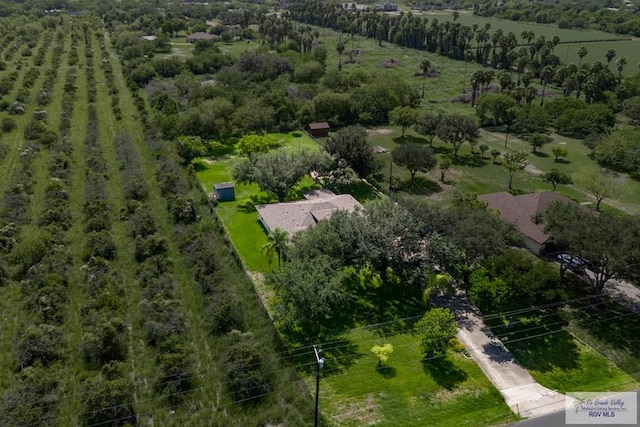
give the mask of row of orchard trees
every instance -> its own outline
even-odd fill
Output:
[[[171,139],[165,140],[160,127],[160,111],[149,109],[149,104],[157,106],[171,117],[165,124],[178,117],[181,108],[175,101],[184,102],[202,86],[191,79],[182,80],[185,98],[169,96],[151,97],[141,89],[147,82],[142,78],[148,71],[161,87],[165,78],[180,77],[188,64],[174,59],[151,59],[151,55],[130,55],[132,46],[140,46],[130,37],[121,37],[122,32],[113,32],[111,36],[120,57],[126,83],[143,129],[143,133],[119,135],[114,143],[123,169],[123,189],[126,202],[121,218],[126,221],[129,237],[134,239],[133,255],[136,262],[136,282],[142,293],[138,314],[147,346],[151,350],[160,372],[151,394],[161,396],[184,417],[183,422],[209,423],[214,413],[218,423],[258,424],[263,423],[303,424],[310,413],[307,397],[287,388],[296,372],[284,364],[274,349],[272,326],[266,318],[236,254],[225,237],[224,231],[190,168],[185,168],[190,162],[194,147],[190,143],[199,138],[181,138],[184,128],[175,126]],[[214,119],[207,124],[194,116],[192,124],[224,133],[232,120],[234,106],[212,96],[209,104],[202,104],[203,98],[193,100],[202,112],[213,106]],[[256,58],[268,77],[251,76],[256,80],[274,78],[289,71],[287,63],[271,57],[252,57],[239,68],[244,75],[252,75],[251,65]],[[264,110],[255,102],[243,109],[250,117],[241,116],[248,126],[264,126]],[[131,150],[132,144],[143,157],[139,166],[129,160],[136,157]],[[275,110],[269,109],[267,123],[274,119]],[[143,184],[153,179],[155,185],[148,187]],[[138,23],[134,22],[125,30],[133,30]]]
[[[3,313],[12,313],[0,337],[0,366],[6,374],[0,382],[0,425],[133,424],[151,419],[161,423],[211,420],[214,412],[222,424],[261,417],[297,425],[308,419],[310,405],[304,395],[285,391],[294,374],[276,355],[267,322],[218,224],[204,217],[211,214],[207,200],[180,163],[173,143],[162,140],[150,125],[145,136],[140,127],[147,107],[142,94],[134,94],[132,103],[118,65],[112,62],[108,36],[90,16],[72,23],[63,18],[58,27],[36,32],[34,51],[44,50],[44,65],[39,75],[29,71],[39,55],[6,63],[18,85],[29,79],[19,114],[3,117],[3,143],[0,149],[3,172],[0,220],[0,291]],[[215,407],[192,409],[215,394]],[[12,105],[19,88],[9,89],[4,99]],[[136,106],[139,115],[120,113]],[[260,401],[271,410],[260,416]],[[35,20],[28,25],[39,28],[41,23]],[[49,113],[39,110],[50,105]]]
[[[1,271],[0,288],[4,304],[14,304],[11,312],[17,316],[4,324],[2,366],[5,373],[0,400],[0,425],[16,425],[36,422],[44,424],[52,422],[61,396],[59,382],[55,372],[65,361],[63,336],[64,310],[67,304],[68,264],[68,248],[66,238],[68,226],[69,205],[64,193],[68,182],[67,168],[61,161],[69,147],[56,140],[40,141],[42,134],[37,129],[48,129],[47,114],[32,114],[34,109],[31,100],[37,92],[40,74],[36,67],[45,68],[55,79],[64,49],[59,40],[53,45],[54,32],[28,22],[5,22],[1,24],[6,32],[3,38],[3,67],[10,70],[9,79],[3,79],[2,96],[5,109],[10,105],[17,107],[7,112],[17,117],[3,117],[2,169],[4,174],[0,224],[1,245],[0,256]],[[57,149],[51,153],[46,149],[50,142]],[[34,176],[39,172],[44,182],[38,182]],[[22,87],[15,89],[13,83],[22,81]],[[17,291],[16,297],[9,298],[11,290]],[[31,49],[37,49],[37,55],[31,56]],[[44,190],[36,197],[36,188]],[[13,24],[25,26],[18,29]],[[14,343],[7,347],[7,340]]]

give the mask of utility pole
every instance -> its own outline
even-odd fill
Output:
[[[320,357],[321,350],[317,349],[316,345],[313,345],[313,348],[315,355],[317,367],[316,376],[316,385],[315,406],[315,410],[314,427],[318,427],[319,413],[319,398],[320,376],[320,371],[323,366],[325,362],[324,358]]]

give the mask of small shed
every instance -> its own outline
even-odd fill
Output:
[[[214,184],[214,188],[213,195],[216,200],[221,201],[230,201],[235,200],[235,188],[233,183],[228,182],[222,183]]]
[[[310,123],[308,126],[308,130],[310,134],[314,137],[325,137],[327,136],[330,129],[330,125],[326,122],[317,122],[315,123]]]

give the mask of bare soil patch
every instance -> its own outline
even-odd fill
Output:
[[[392,134],[394,131],[391,129],[381,128],[383,129],[368,129],[367,132],[370,135],[385,135]]]

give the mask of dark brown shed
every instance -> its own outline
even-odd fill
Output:
[[[314,123],[310,123],[308,126],[308,132],[314,137],[325,137],[327,136],[330,129],[330,125],[326,122],[318,122]]]

